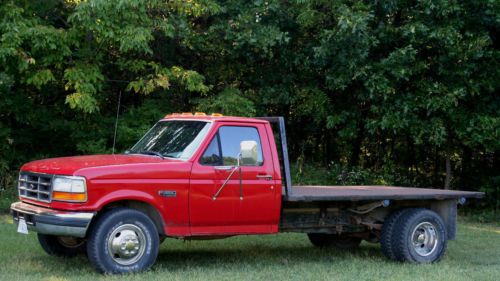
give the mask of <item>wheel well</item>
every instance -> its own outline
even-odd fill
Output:
[[[106,205],[99,211],[97,216],[104,213],[109,210],[118,207],[125,207],[134,209],[142,212],[152,219],[160,235],[165,235],[163,219],[161,215],[155,207],[147,203],[141,201],[131,200],[124,200],[112,202]]]

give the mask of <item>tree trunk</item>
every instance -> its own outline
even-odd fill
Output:
[[[351,155],[349,161],[349,165],[352,166],[358,166],[359,164],[362,143],[364,139],[364,125],[362,120],[359,120],[357,126],[357,135],[352,145]]]
[[[450,189],[450,187],[453,175],[452,176],[451,159],[451,154],[452,153],[448,152],[446,154],[446,175],[444,189]]]

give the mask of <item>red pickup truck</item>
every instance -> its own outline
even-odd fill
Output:
[[[482,198],[483,193],[474,192],[380,186],[292,186],[289,167],[284,119],[279,117],[247,118],[187,113],[168,115],[157,123],[130,149],[123,154],[67,157],[33,161],[22,166],[18,180],[19,202],[11,204],[11,211],[19,232],[36,231],[42,248],[50,255],[69,256],[84,252],[98,271],[108,273],[138,272],[151,267],[157,258],[160,243],[167,237],[182,239],[212,239],[240,235],[297,232],[306,233],[313,246],[347,248],[357,247],[361,241],[380,242],[383,253],[391,259],[419,263],[435,262],[443,256],[448,239],[454,239],[456,230],[457,203],[464,203],[466,198]]]

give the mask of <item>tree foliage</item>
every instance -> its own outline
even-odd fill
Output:
[[[381,1],[343,0],[283,1],[151,0],[21,1],[11,0],[0,3],[0,173],[7,174],[29,160],[48,156],[109,152],[112,144],[114,119],[118,97],[122,93],[121,113],[117,145],[119,149],[128,148],[155,120],[170,112],[202,110],[234,115],[282,115],[287,117],[291,157],[299,163],[316,162],[337,167],[353,167],[387,175],[402,175],[387,183],[424,186],[443,186],[447,172],[453,187],[489,191],[495,203],[499,201],[500,102],[499,89],[500,78],[499,47],[500,3],[492,0],[468,1],[425,0],[421,1],[391,0]]]

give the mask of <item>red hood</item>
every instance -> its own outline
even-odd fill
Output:
[[[100,155],[78,156],[54,158],[39,160],[30,162],[22,166],[21,170],[42,173],[66,175],[72,175],[77,171],[83,168],[97,167],[101,166],[124,165],[128,164],[147,163],[172,162],[177,160],[166,159],[162,159],[156,156],[140,155],[128,155],[120,154],[118,155]]]

